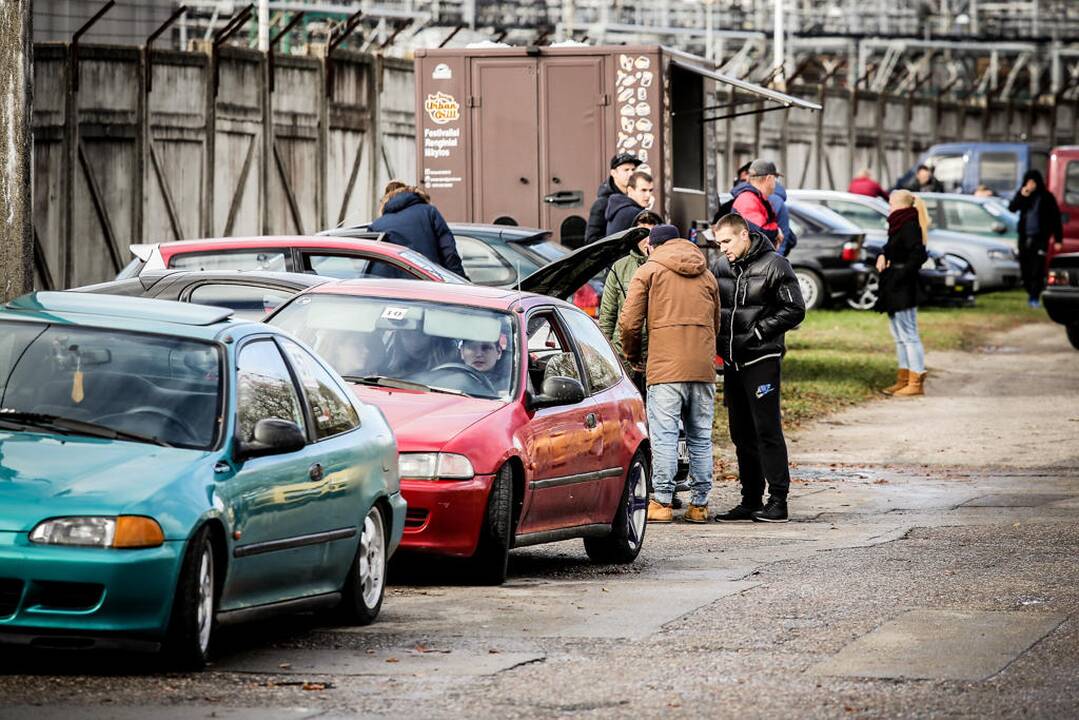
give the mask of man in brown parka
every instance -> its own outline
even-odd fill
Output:
[[[651,255],[633,276],[619,322],[623,349],[629,363],[640,364],[642,328],[647,320],[649,347],[646,370],[648,427],[651,441],[653,494],[648,507],[649,522],[671,522],[680,423],[685,428],[690,465],[691,504],[685,514],[685,521],[702,523],[708,520],[707,505],[713,477],[712,429],[715,397],[714,359],[720,320],[717,285],[702,252],[693,243],[681,238],[676,227],[665,223],[650,230]]]

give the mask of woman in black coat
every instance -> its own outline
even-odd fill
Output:
[[[888,313],[892,333],[896,344],[898,367],[896,383],[883,391],[886,395],[911,396],[924,394],[923,384],[926,375],[924,350],[917,327],[917,307],[921,290],[918,272],[928,256],[926,249],[928,216],[924,203],[907,190],[896,190],[891,194],[889,202],[891,209],[888,219],[888,240],[877,260],[877,269],[880,276],[879,293],[876,310]]]
[[[382,202],[382,215],[369,226],[370,231],[385,233],[387,241],[407,247],[423,255],[433,262],[461,276],[466,276],[454,237],[441,213],[428,200],[427,195],[415,188],[393,180],[387,187]]]
[[[1058,245],[1063,239],[1062,217],[1056,199],[1046,187],[1041,172],[1031,169],[1024,176],[1022,186],[1009,205],[1010,211],[1019,213],[1019,255],[1022,278],[1032,307],[1038,307],[1040,294],[1044,290],[1046,273],[1045,260],[1049,241],[1055,241]]]

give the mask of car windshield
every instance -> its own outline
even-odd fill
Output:
[[[443,303],[327,294],[312,294],[299,297],[281,309],[269,322],[292,333],[309,344],[349,381],[458,393],[474,397],[507,400],[512,397],[517,376],[517,354],[513,319],[508,313]]]
[[[29,412],[39,424],[46,417],[57,431],[92,435],[95,426],[126,436],[122,439],[139,439],[173,446],[208,449],[214,445],[218,430],[221,390],[221,354],[214,344],[175,337],[42,323],[0,321],[0,418],[6,422]]]

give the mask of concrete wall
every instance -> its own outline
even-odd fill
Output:
[[[67,45],[44,44],[37,46],[33,127],[35,176],[34,217],[41,258],[35,273],[37,287],[69,287],[110,279],[130,259],[129,244],[230,235],[313,233],[344,221],[368,220],[387,178],[413,179],[412,65],[344,51],[336,52],[332,63],[320,57],[277,56],[271,93],[267,56],[256,51],[226,47],[217,52],[216,66],[211,52],[155,51],[149,64],[141,48],[80,45],[77,91]]]

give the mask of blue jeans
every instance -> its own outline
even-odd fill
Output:
[[[692,504],[703,506],[707,504],[713,480],[713,455],[712,432],[715,403],[715,387],[713,383],[694,382],[653,384],[647,387],[647,408],[649,435],[651,440],[653,496],[656,501],[667,504],[672,500],[675,486],[674,477],[677,471],[677,446],[680,426],[684,425],[686,431]]]
[[[899,368],[906,369],[919,374],[925,371],[924,349],[920,339],[917,322],[916,308],[910,308],[889,315],[890,327],[896,343],[897,358]]]

